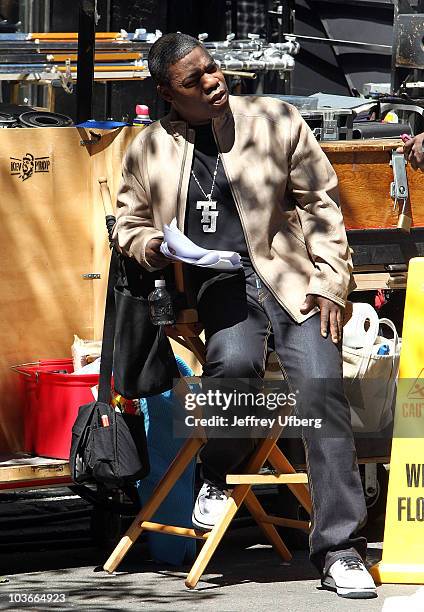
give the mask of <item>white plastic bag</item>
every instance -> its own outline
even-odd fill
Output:
[[[378,432],[386,428],[393,421],[393,412],[397,383],[401,342],[393,322],[388,319],[379,319],[379,327],[386,327],[390,329],[393,335],[393,340],[377,334],[372,344],[368,342],[361,349],[343,345],[343,371],[345,392],[350,404],[353,431],[367,433]],[[378,349],[383,345],[387,345],[389,349],[388,355],[378,354]]]
[[[74,335],[74,341],[70,351],[72,351],[73,367],[75,372],[79,370],[83,367],[99,358],[101,353],[102,341],[83,340],[76,335]]]

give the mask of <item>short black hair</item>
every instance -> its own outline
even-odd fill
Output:
[[[189,35],[178,32],[179,33],[169,33],[159,38],[151,47],[148,57],[148,66],[151,76],[157,85],[169,84],[169,74],[168,76],[169,67],[177,62],[184,57],[194,49],[199,46],[204,47],[199,40]]]

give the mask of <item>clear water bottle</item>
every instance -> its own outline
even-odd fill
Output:
[[[136,116],[133,121],[133,125],[144,125],[146,126],[153,122],[150,118],[149,111],[149,107],[145,105],[136,105],[135,112],[136,112]]]
[[[175,319],[171,297],[165,287],[165,280],[155,280],[155,289],[150,293],[148,297],[150,317],[153,324],[156,325],[170,325],[174,323]]]

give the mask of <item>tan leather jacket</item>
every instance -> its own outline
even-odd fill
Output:
[[[315,313],[316,309],[304,316],[299,309],[307,293],[318,294],[344,306],[348,291],[355,286],[351,278],[352,266],[342,215],[337,202],[337,176],[309,128],[295,108],[274,98],[242,97],[230,96],[230,111],[213,121],[213,130],[240,217],[253,266],[265,284],[291,316],[299,323]],[[154,270],[145,260],[145,247],[150,239],[163,236],[162,227],[177,216],[178,226],[183,231],[186,204],[194,144],[194,131],[182,120],[173,120],[172,114],[154,123],[137,136],[127,150],[123,164],[123,176],[117,199],[117,220],[114,236],[123,252],[136,259],[148,270]]]

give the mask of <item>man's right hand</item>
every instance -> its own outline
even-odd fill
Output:
[[[159,238],[155,238],[150,240],[147,244],[145,250],[145,258],[148,264],[155,268],[162,268],[169,264],[171,260],[165,256],[160,252],[160,246],[163,240]]]

